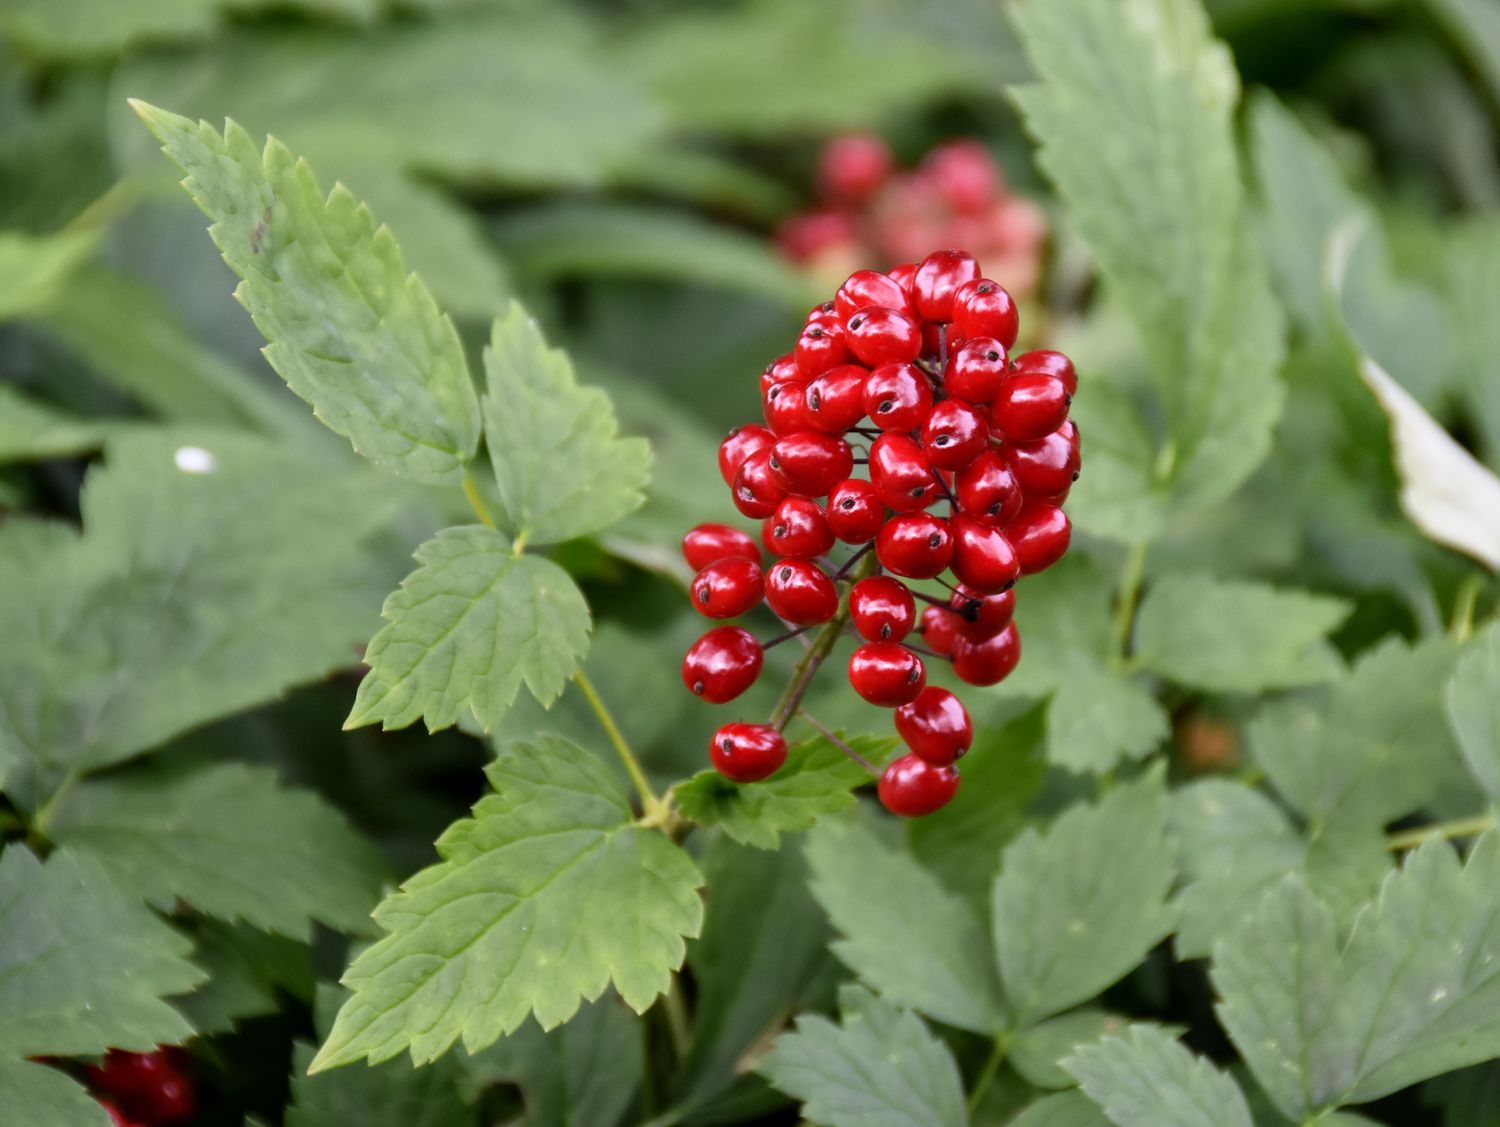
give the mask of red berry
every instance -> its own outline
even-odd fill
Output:
[[[905,296],[908,307],[910,302],[912,284],[917,268],[917,262],[907,262],[896,266],[886,272],[888,277],[900,286]]]
[[[972,215],[985,209],[998,196],[1001,186],[999,171],[988,151],[980,142],[972,140],[956,140],[933,149],[922,162],[922,169],[943,201],[955,212]]]
[[[192,1114],[196,1104],[194,1087],[186,1070],[189,1058],[181,1048],[163,1048],[147,1053],[135,1053],[117,1049],[109,1051],[101,1064],[88,1069],[87,1076],[92,1088],[109,1096],[119,1109],[110,1108],[110,1114],[126,1124],[138,1120],[165,1127],[182,1121]],[[128,1114],[130,1119],[120,1114],[119,1108]]]
[[[956,794],[959,784],[959,775],[955,766],[934,766],[912,753],[891,761],[882,774],[877,789],[881,804],[893,814],[906,817],[918,817],[930,814],[945,806]]]
[[[723,559],[740,558],[759,563],[761,557],[759,549],[749,535],[740,530],[724,524],[706,523],[694,527],[683,537],[682,546],[683,555],[690,568],[699,571]]]
[[[1019,563],[1016,551],[1003,532],[964,513],[956,513],[948,520],[953,541],[951,565],[954,574],[963,584],[985,593],[999,592],[1011,587],[1019,576]]]
[[[153,1127],[166,1127],[186,1121],[196,1109],[196,1098],[194,1089],[190,1081],[183,1077],[167,1077],[162,1079],[150,1097],[141,1101],[134,1112]]]
[[[955,496],[964,511],[984,523],[996,526],[1006,526],[1022,508],[1023,496],[1020,485],[1006,460],[995,450],[986,450],[957,472],[955,479]]]
[[[959,348],[951,353],[944,379],[944,388],[951,395],[974,404],[987,404],[993,401],[1002,389],[1009,373],[1009,363],[1006,348],[998,339],[986,335],[965,340]]]
[[[1014,373],[1033,373],[1053,375],[1061,379],[1070,395],[1077,394],[1077,378],[1074,366],[1070,359],[1062,353],[1050,350],[1035,350],[1015,357],[1013,363]]]
[[[1066,552],[1070,544],[1071,528],[1069,519],[1062,510],[1045,501],[1029,502],[1005,531],[1016,550],[1021,574],[1025,575],[1037,573],[1057,562]]]
[[[837,366],[818,376],[807,385],[804,394],[806,416],[814,430],[832,434],[841,434],[858,423],[865,416],[864,391],[869,370],[859,365]]]
[[[979,276],[979,267],[973,256],[963,251],[948,250],[931,253],[919,264],[912,281],[913,304],[918,314],[928,320],[947,322],[953,321],[954,298],[960,287]]]
[[[966,466],[987,449],[989,440],[989,425],[973,406],[958,399],[949,398],[937,403],[930,412],[922,430],[922,445],[931,464],[941,469],[956,470]]]
[[[895,707],[915,700],[927,683],[922,660],[909,649],[895,642],[868,642],[855,650],[850,659],[848,668],[851,685],[860,696],[870,703],[886,707]]]
[[[1023,491],[1030,496],[1047,497],[1066,493],[1078,476],[1080,462],[1076,428],[1070,419],[1055,432],[1038,441],[1026,443],[1007,443],[1004,453]]]
[[[771,474],[784,491],[810,497],[824,496],[837,483],[848,476],[853,466],[853,456],[849,444],[841,438],[813,431],[804,431],[781,437],[770,449],[768,459]]]
[[[939,766],[948,765],[968,751],[972,743],[973,729],[969,714],[957,696],[948,690],[937,686],[928,686],[915,700],[897,709],[894,716],[897,732],[914,754],[929,763]]]
[[[950,599],[952,626],[957,636],[976,642],[993,638],[1012,623],[1016,600],[1014,588],[995,593],[985,593],[960,582]]]
[[[911,362],[919,357],[922,346],[922,333],[917,321],[907,314],[894,309],[872,306],[857,311],[848,321],[847,340],[849,348],[860,361],[872,367],[892,363]]]
[[[718,619],[732,618],[745,613],[761,602],[764,592],[762,573],[758,563],[744,558],[731,558],[720,560],[705,567],[694,580],[691,587],[693,606],[706,617]]]
[[[926,507],[939,495],[940,485],[934,474],[927,454],[919,444],[905,435],[886,433],[875,439],[870,448],[869,463],[870,479],[883,503],[898,512],[909,512]]]
[[[751,424],[737,427],[730,431],[719,447],[718,460],[721,475],[727,485],[733,486],[738,469],[750,455],[769,446],[776,440],[769,428]]]
[[[776,555],[792,558],[811,558],[824,554],[834,545],[835,537],[822,507],[812,500],[801,496],[789,496],[781,502],[772,516],[766,520],[764,537],[768,548]]]
[[[910,578],[932,578],[946,569],[952,558],[953,540],[947,523],[929,513],[921,512],[897,515],[889,520],[876,538],[876,554],[879,561],[886,569],[898,575]]]
[[[997,283],[987,279],[977,278],[964,284],[954,296],[952,317],[956,330],[965,338],[986,337],[997,339],[1006,350],[1013,347],[1019,334],[1019,313],[1010,294]]]
[[[838,247],[855,247],[859,232],[855,217],[845,212],[833,209],[820,209],[789,217],[780,224],[774,237],[777,246],[786,257],[797,263],[807,263],[824,253]]]
[[[994,423],[1007,439],[1024,442],[1039,440],[1057,430],[1066,419],[1072,398],[1062,380],[1056,376],[1039,373],[1019,373],[1006,380],[995,399],[994,408]]]
[[[884,576],[873,576],[861,580],[853,586],[849,596],[850,615],[856,630],[866,641],[900,641],[910,632],[916,621],[915,602],[910,590],[897,580]]]
[[[821,624],[830,620],[838,610],[839,596],[834,583],[824,571],[809,560],[791,559],[776,562],[768,569],[765,580],[767,604],[776,615],[791,624],[800,626]]]
[[[822,153],[817,174],[817,180],[820,192],[826,199],[847,203],[858,203],[864,200],[884,182],[894,167],[894,159],[885,141],[872,133],[851,133],[835,137],[828,142]]]
[[[732,492],[732,500],[738,510],[745,516],[756,519],[771,515],[788,491],[781,483],[771,467],[773,447],[759,450],[746,459],[737,473]]]
[[[810,425],[806,415],[804,395],[806,380],[777,384],[768,389],[762,397],[763,415],[771,431],[778,436],[808,430]]]
[[[746,690],[760,674],[763,663],[763,649],[752,634],[740,627],[724,626],[711,630],[698,639],[687,651],[682,664],[683,682],[694,694],[714,703],[723,703],[733,699]]]
[[[913,363],[883,364],[869,373],[863,388],[863,406],[865,414],[883,431],[907,433],[920,427],[933,403],[933,391],[930,378]]]
[[[816,322],[806,327],[799,336],[795,348],[795,355],[798,366],[807,377],[811,378],[848,361],[850,354],[849,342],[843,327],[831,320],[825,323]]]
[[[986,686],[997,684],[1013,671],[1020,659],[1020,637],[1013,622],[992,638],[975,642],[959,636],[952,655],[954,673],[961,680],[973,685]]]
[[[948,609],[936,606],[927,606],[921,616],[919,631],[926,645],[936,652],[944,656],[950,655],[958,639],[957,628],[958,616]]]
[[[908,296],[900,284],[889,276],[873,270],[859,270],[850,275],[835,294],[834,303],[839,317],[846,322],[861,309],[874,306],[908,312]]]
[[[828,496],[826,519],[835,536],[844,543],[863,544],[875,538],[884,524],[887,510],[873,484],[863,479],[847,479],[834,486]]]
[[[786,741],[779,731],[767,725],[737,722],[723,725],[713,736],[710,746],[710,757],[715,770],[728,779],[741,783],[752,783],[760,781],[774,774],[784,763],[787,755]]]
[[[843,319],[837,315],[834,303],[826,300],[810,309],[805,319],[804,327],[825,326],[831,326],[839,330],[843,330]]]
[[[760,391],[763,396],[775,384],[786,382],[805,382],[806,378],[796,363],[794,353],[788,352],[770,363],[763,370],[760,380]]]

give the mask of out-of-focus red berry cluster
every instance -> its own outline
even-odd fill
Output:
[[[738,427],[721,443],[718,468],[741,515],[761,521],[760,540],[774,561],[765,568],[760,546],[745,532],[723,524],[698,525],[683,538],[684,557],[697,574],[690,591],[695,609],[714,620],[738,617],[764,602],[792,631],[764,644],[742,626],[720,626],[693,643],[682,664],[683,683],[699,697],[722,704],[742,694],[761,674],[764,648],[836,618],[842,604],[838,583],[848,582],[848,621],[863,642],[848,661],[854,691],[872,704],[896,709],[895,726],[911,752],[887,766],[878,791],[886,807],[902,815],[927,814],[948,802],[959,785],[954,761],[969,748],[973,727],[962,703],[948,690],[928,685],[923,656],[950,661],[960,682],[995,685],[1016,667],[1021,650],[1013,619],[1016,579],[1051,566],[1068,548],[1071,526],[1061,508],[1081,465],[1078,432],[1068,416],[1076,386],[1074,367],[1063,354],[1045,350],[1010,356],[1020,328],[1015,303],[966,251],[942,251],[884,273],[863,269],[848,276],[831,301],[812,309],[793,349],[767,366],[760,379],[765,424]],[[772,776],[787,756],[783,736],[790,704],[766,724],[728,723],[713,736],[710,760],[728,778],[748,783]],[[933,595],[902,580],[934,581],[943,591]],[[831,557],[840,542],[856,549],[838,564]]]
[[[1046,216],[1034,202],[1008,191],[1000,167],[982,143],[971,139],[954,140],[932,149],[915,169],[900,172],[886,143],[877,136],[855,132],[830,139],[821,156],[817,178],[818,202],[812,209],[787,218],[776,232],[776,245],[786,257],[832,285],[859,267],[873,264],[883,267],[920,258],[933,246],[962,246],[988,265],[993,276],[1004,279],[1011,294],[1024,298],[1036,285],[1048,231]]]

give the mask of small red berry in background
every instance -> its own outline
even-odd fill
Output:
[[[164,1048],[146,1053],[111,1050],[100,1063],[87,1069],[87,1082],[118,1127],[170,1127],[187,1122],[197,1108],[196,1092],[189,1070],[190,1056],[181,1048]]]
[[[820,626],[825,632],[805,650],[783,703],[767,723],[736,721],[722,725],[709,742],[709,761],[727,779],[746,785],[774,776],[788,757],[784,730],[823,660],[850,627],[860,641],[846,661],[849,685],[865,702],[894,712],[894,729],[910,751],[884,767],[876,792],[889,811],[909,818],[933,813],[953,798],[961,784],[957,762],[974,743],[974,725],[960,696],[928,679],[933,675],[974,686],[993,686],[1013,672],[1023,653],[1015,616],[1018,580],[1053,565],[1069,547],[1070,525],[1062,507],[1080,468],[1079,435],[1069,416],[1078,377],[1065,355],[1045,349],[1010,355],[1020,327],[1012,296],[965,250],[941,250],[889,271],[853,270],[828,301],[810,310],[793,350],[773,360],[758,377],[765,421],[733,429],[718,449],[718,469],[740,514],[757,522],[769,562],[748,532],[730,525],[700,524],[682,539],[683,556],[696,573],[690,596],[700,614],[725,619],[753,613],[781,620],[759,640],[747,625],[718,625],[692,645],[682,664],[687,689],[714,704],[736,699],[762,675],[764,650]],[[949,150],[922,173],[939,179],[945,207],[978,207],[1002,182],[979,147]],[[890,168],[864,138],[824,171],[844,202],[869,198]]]

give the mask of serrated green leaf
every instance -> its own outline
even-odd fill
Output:
[[[129,894],[116,888],[93,862],[57,849],[44,864],[23,846],[11,845],[0,856],[0,1013],[0,1052],[18,1056],[99,1054],[112,1047],[144,1051],[158,1044],[178,1044],[194,1031],[162,998],[190,989],[203,979],[202,972],[186,960],[192,944]]]
[[[1455,648],[1439,639],[1411,649],[1394,639],[1363,656],[1347,676],[1306,699],[1277,703],[1264,708],[1249,729],[1249,749],[1279,793],[1312,824],[1381,825],[1422,806],[1442,778],[1442,768],[1456,759],[1441,708],[1441,688],[1454,665]]]
[[[1178,507],[1207,508],[1231,493],[1266,455],[1283,394],[1275,375],[1283,348],[1281,318],[1263,267],[1250,243],[1232,127],[1237,81],[1228,51],[1210,35],[1207,18],[1192,0],[1031,0],[1014,8],[1014,17],[1041,83],[1014,91],[1030,130],[1041,142],[1039,160],[1061,194],[1116,298],[1125,305],[1150,350],[1155,387],[1166,413],[1170,454],[1156,469]]]
[[[1048,1096],[1028,1106],[1021,1115],[1010,1121],[1007,1127],[1113,1127],[1099,1107],[1079,1091],[1068,1091]]]
[[[1147,668],[1179,682],[1212,691],[1249,692],[1300,685],[1334,678],[1341,667],[1336,655],[1323,640],[1350,613],[1350,605],[1340,600],[1253,582],[1220,581],[1203,574],[1171,573],[1156,581],[1145,596],[1136,621],[1134,658]]]
[[[46,305],[67,278],[93,250],[99,239],[99,232],[92,230],[80,230],[50,235],[33,235],[19,231],[0,231],[0,322],[26,314]]]
[[[1129,1022],[1127,1018],[1098,1009],[1080,1009],[1042,1022],[1017,1034],[1005,1060],[1029,1083],[1040,1088],[1070,1088],[1077,1082],[1061,1063],[1077,1047],[1125,1030]]]
[[[1044,835],[1030,828],[1006,849],[993,892],[993,932],[1000,976],[1017,1024],[1033,1023],[1093,997],[1134,968],[1170,931],[1175,919],[1165,900],[1175,874],[1165,832],[1166,798],[1161,771],[1152,771],[1135,781],[1112,789],[1097,805],[1077,805],[1058,818]]]
[[[48,823],[49,838],[78,855],[92,857],[118,886],[164,908],[179,898],[202,913],[294,937],[307,937],[313,920],[350,933],[366,930],[384,870],[379,854],[332,808],[311,792],[282,789],[274,771],[244,764],[230,763],[165,771],[141,770],[85,781],[70,791]]]
[[[870,774],[822,736],[789,746],[786,763],[772,778],[757,784],[736,784],[710,769],[701,772],[673,789],[681,814],[699,824],[720,826],[733,840],[762,849],[779,849],[782,833],[809,830],[822,815],[836,812],[854,805],[853,789],[871,781]],[[897,742],[889,737],[860,737],[847,740],[848,747],[879,766],[889,758]]]
[[[1473,640],[1458,662],[1444,690],[1444,702],[1447,719],[1469,771],[1491,800],[1500,801],[1500,625],[1492,625]]]
[[[62,534],[27,547],[34,525],[0,528],[0,701],[0,776],[13,800],[34,809],[67,775],[117,762],[204,722],[279,696],[289,688],[352,664],[369,625],[369,605],[389,580],[360,543],[393,503],[372,474],[330,471],[325,463],[306,463],[284,447],[222,432],[137,432],[112,438],[105,467],[90,471],[81,496],[84,535]]]
[[[968,1123],[958,1068],[946,1046],[931,1034],[916,1015],[880,999],[860,987],[850,986],[840,992],[842,1019],[838,1025],[818,1015],[799,1016],[794,1031],[781,1035],[757,1069],[776,1087],[801,1101],[807,1119],[833,1127],[961,1127]]]
[[[409,274],[393,236],[341,185],[325,197],[309,168],[272,137],[261,152],[242,128],[230,121],[222,135],[214,128],[138,102],[134,107],[187,176],[183,185],[212,223],[210,235],[242,283],[235,292],[268,340],[266,359],[331,429],[349,439],[355,450],[389,471],[424,483],[456,484],[478,444],[480,411],[458,334],[417,276]]]
[[[419,565],[387,599],[381,615],[389,621],[371,641],[364,660],[369,667],[345,726],[350,728],[379,721],[385,729],[405,727],[421,718],[432,731],[455,725],[471,713],[486,732],[500,721],[523,683],[543,706],[555,700],[587,651],[591,615],[572,577],[547,558],[517,553],[510,541],[493,529],[472,525],[445,529],[413,554]]]
[[[243,1019],[275,1013],[284,1002],[283,993],[307,1004],[312,1001],[315,983],[311,948],[306,944],[246,927],[223,924],[204,917],[187,922],[195,941],[193,961],[209,978],[191,993],[171,997],[172,1006],[184,1014],[201,1036],[232,1031]]]
[[[537,324],[520,305],[513,303],[505,317],[496,321],[484,357],[488,386],[484,401],[486,440],[499,492],[501,526],[512,536],[530,542],[553,543],[601,530],[641,505],[651,462],[650,446],[643,439],[621,437],[609,397],[599,390],[578,385],[568,358],[561,351],[548,348]]]
[[[0,1109],[28,1127],[110,1127],[112,1121],[103,1108],[82,1085],[60,1070],[38,1063],[0,1055]]]
[[[1233,1079],[1177,1043],[1172,1037],[1152,1025],[1135,1025],[1122,1033],[1079,1048],[1065,1064],[1088,1096],[1100,1105],[1116,1127],[1254,1127],[1243,1094]]]
[[[1130,544],[1148,542],[1160,536],[1170,514],[1166,486],[1157,479],[1159,457],[1156,439],[1146,424],[1139,407],[1125,389],[1095,377],[1087,382],[1086,393],[1076,398],[1070,414],[1081,434],[1087,435],[1086,458],[1082,474],[1069,493],[1067,511],[1077,529],[1107,539]],[[1085,377],[1094,374],[1085,368]]]
[[[805,847],[812,873],[812,893],[843,937],[833,945],[836,956],[891,1002],[916,1009],[946,1024],[983,1033],[997,1032],[1007,1019],[984,927],[969,907],[906,854],[889,847],[856,823],[831,821],[822,823],[808,836]],[[887,904],[901,903],[902,911],[892,914]],[[879,899],[869,893],[876,887],[883,891]],[[913,951],[923,951],[922,959],[912,960]]]
[[[701,876],[687,854],[658,831],[637,827],[621,787],[601,762],[577,746],[551,736],[505,748],[486,772],[497,792],[479,801],[471,818],[455,823],[436,844],[443,861],[417,874],[376,910],[375,919],[389,934],[357,958],[342,980],[353,992],[312,1066],[317,1071],[366,1057],[374,1064],[408,1049],[415,1063],[433,1060],[460,1038],[471,1053],[519,1027],[530,1013],[547,1030],[571,1018],[581,1001],[596,999],[612,981],[630,1006],[642,1013],[667,986],[685,951],[684,937],[697,936],[702,922]]]
[[[1048,758],[1053,764],[1077,773],[1112,771],[1122,760],[1138,760],[1153,751],[1170,734],[1167,715],[1150,691],[1137,679],[1106,668],[1096,660],[1076,652],[1065,656],[1065,672],[1047,708]]]

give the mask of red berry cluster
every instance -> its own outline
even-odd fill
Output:
[[[1071,526],[1061,507],[1079,470],[1079,438],[1068,412],[1077,382],[1073,366],[1060,352],[1036,351],[1010,357],[1019,329],[1016,308],[1005,288],[983,277],[972,254],[942,250],[886,273],[858,270],[840,286],[834,300],[811,311],[793,350],[771,363],[760,377],[765,424],[737,427],[719,447],[719,469],[742,515],[761,521],[761,541],[774,559],[768,568],[750,535],[724,524],[702,524],[685,535],[682,551],[697,575],[690,588],[693,605],[710,619],[736,618],[763,602],[796,632],[834,619],[842,606],[838,581],[848,581],[848,620],[863,642],[848,661],[849,682],[867,702],[895,709],[896,728],[911,752],[888,765],[879,784],[880,800],[898,815],[927,814],[947,803],[959,785],[954,761],[971,745],[972,725],[961,701],[946,689],[928,685],[922,655],[949,660],[958,679],[972,685],[995,685],[1015,669],[1021,649],[1013,618],[1016,578],[1052,566],[1068,548]],[[688,689],[713,703],[732,701],[758,678],[765,646],[745,628],[725,625],[709,631],[688,650],[681,670]],[[782,714],[768,724],[728,723],[712,739],[711,760],[722,775],[749,783],[773,775],[786,758]],[[915,589],[903,580],[934,580],[947,590],[943,598]],[[828,559],[838,542],[858,547],[840,567]]]
[[[188,1067],[188,1054],[180,1048],[164,1048],[146,1053],[135,1053],[116,1049],[109,1052],[101,1063],[88,1069],[87,1078],[90,1087],[117,1127],[169,1127],[186,1122],[196,1110],[196,1093]]]
[[[1007,190],[1001,169],[982,143],[971,139],[956,140],[933,148],[914,170],[899,172],[889,148],[878,136],[848,133],[829,140],[821,156],[817,177],[819,204],[782,222],[775,239],[785,257],[833,283],[863,263],[888,265],[921,257],[932,246],[966,246],[990,266],[996,275],[1005,278],[1012,293],[1024,297],[1035,285],[1047,236],[1047,219],[1036,204]]]

